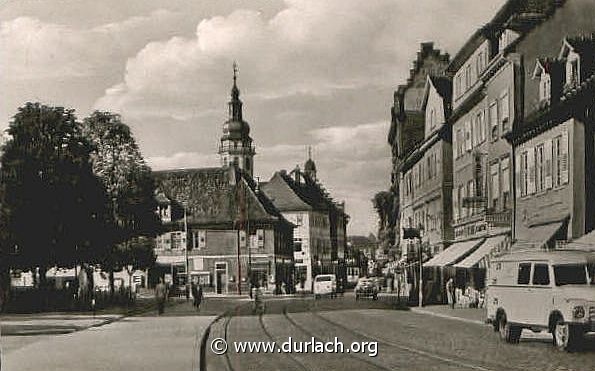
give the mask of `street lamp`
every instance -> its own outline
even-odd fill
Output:
[[[185,246],[185,250],[184,248],[185,256],[185,270],[186,274],[185,291],[187,299],[188,299],[188,292],[190,281],[189,263],[188,250],[188,241],[189,243],[188,233],[187,214],[186,205],[184,205],[184,226]]]

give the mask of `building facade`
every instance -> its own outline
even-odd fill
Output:
[[[250,288],[256,285],[263,286],[270,292],[280,292],[281,287],[285,287],[286,291],[293,291],[293,224],[285,219],[252,178],[254,149],[248,123],[243,120],[241,100],[234,67],[234,79],[229,106],[229,118],[224,124],[219,151],[222,167],[209,168],[169,170],[154,172],[157,188],[158,212],[166,229],[164,233],[157,237],[156,246],[157,263],[156,276],[164,276],[169,283],[183,288],[190,278],[200,283],[204,289],[218,294],[247,293]]]
[[[296,287],[296,291],[311,291],[314,277],[318,274],[327,273],[336,273],[338,281],[346,282],[347,276],[345,263],[346,235],[346,229],[349,219],[344,210],[344,204],[334,202],[316,179],[315,163],[310,158],[306,164],[304,172],[298,168],[289,173],[285,171],[276,172],[270,180],[261,187],[263,191],[285,218],[296,226],[293,235]]]
[[[417,228],[422,230],[422,243],[427,250],[426,254],[430,256],[439,253],[449,245],[452,238],[452,217],[451,210],[452,180],[452,155],[451,132],[446,121],[450,113],[451,85],[450,80],[445,77],[427,76],[426,86],[421,108],[425,115],[424,120],[424,140],[405,158],[401,167],[400,203],[401,213],[401,235],[404,228]],[[406,257],[416,253],[412,241],[402,241],[408,247],[403,251]]]
[[[388,136],[388,141],[391,147],[392,157],[391,190],[395,195],[394,212],[396,216],[395,231],[397,237],[396,246],[401,246],[398,239],[401,235],[403,226],[400,203],[401,185],[401,167],[406,157],[414,150],[415,146],[423,141],[425,137],[425,113],[421,110],[428,76],[443,76],[449,61],[449,56],[434,47],[434,43],[422,43],[416,59],[413,63],[413,67],[410,71],[410,75],[405,84],[399,85],[394,94],[391,110],[391,124]],[[407,252],[400,250],[400,254]]]
[[[592,163],[595,158],[595,119],[593,115],[595,90],[595,38],[591,35],[563,36],[558,43],[560,50],[556,53],[541,56],[532,61],[534,64],[530,89],[526,89],[525,98],[530,102],[536,102],[529,111],[522,126],[509,136],[515,150],[515,172],[516,208],[514,229],[517,248],[554,248],[582,236],[595,228],[595,217],[591,211],[595,204],[595,173]],[[595,21],[590,28],[595,30]]]
[[[455,277],[458,286],[484,287],[485,271],[491,256],[504,253],[511,249],[555,247],[575,239],[595,229],[595,217],[588,212],[595,204],[595,179],[591,164],[595,158],[593,127],[593,77],[594,61],[593,40],[595,3],[587,0],[512,0],[506,2],[488,23],[474,33],[457,53],[446,69],[446,75],[453,80],[452,114],[446,119],[452,131],[452,244],[425,263],[425,267],[440,267],[440,286],[448,274]],[[419,226],[426,216],[415,215],[413,197],[407,187],[409,181],[406,177],[400,186],[401,225]],[[422,156],[405,155],[405,162],[400,156],[399,125],[392,125],[389,137],[393,150],[393,167],[404,169],[410,157],[417,164]],[[402,116],[399,105],[393,106],[393,121],[399,123]],[[412,153],[424,151],[424,143],[414,142]],[[426,130],[430,120],[426,106],[425,119]],[[415,173],[411,175],[414,184],[420,185]],[[437,277],[428,274],[427,281],[433,280]]]

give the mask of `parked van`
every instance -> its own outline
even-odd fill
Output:
[[[316,298],[326,295],[333,297],[335,297],[337,288],[336,283],[336,276],[333,274],[322,274],[316,276],[314,280],[314,289],[313,289],[315,297]]]
[[[514,252],[492,260],[488,276],[487,299],[487,313],[488,319],[505,342],[518,343],[522,329],[529,329],[535,332],[546,330],[553,334],[554,345],[561,349],[571,350],[582,344],[584,336],[587,332],[595,332],[595,284],[593,274],[593,254],[585,251],[562,250],[536,251]]]

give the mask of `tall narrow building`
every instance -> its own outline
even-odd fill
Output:
[[[242,102],[240,99],[240,92],[237,86],[237,66],[234,62],[233,85],[231,92],[231,100],[228,104],[228,119],[223,126],[223,134],[220,140],[219,152],[222,166],[233,166],[243,170],[252,177],[253,175],[253,158],[255,154],[255,148],[252,143],[252,139],[250,136],[250,125],[242,118]]]

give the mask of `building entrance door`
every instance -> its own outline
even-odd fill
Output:
[[[216,263],[215,268],[215,276],[216,294],[223,294],[227,293],[227,263],[223,262],[224,263]]]

